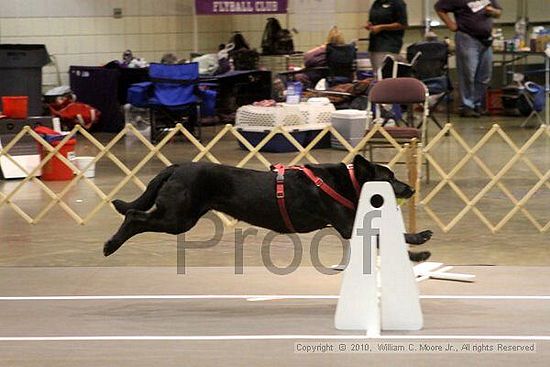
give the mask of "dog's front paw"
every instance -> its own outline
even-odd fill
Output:
[[[409,259],[414,262],[421,262],[425,261],[431,256],[431,252],[427,251],[417,252],[413,252],[409,251]]]
[[[432,238],[433,234],[434,233],[430,230],[426,230],[416,234],[419,235],[421,237],[422,241],[422,243],[424,243],[428,241]]]
[[[433,234],[434,233],[430,230],[426,230],[421,232],[412,234],[408,233],[409,234],[405,234],[405,239],[408,244],[415,245],[420,245],[425,243],[430,240]]]

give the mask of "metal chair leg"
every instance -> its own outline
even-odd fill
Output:
[[[201,115],[201,111],[200,104],[196,104],[196,123],[198,131],[198,135],[197,137],[200,143],[201,141],[202,143],[202,128]]]
[[[155,110],[152,108],[149,109],[150,117],[150,140],[152,144],[156,144],[156,140],[157,136],[156,131],[157,133],[156,118]]]

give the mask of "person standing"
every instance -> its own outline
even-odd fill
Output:
[[[492,31],[493,19],[501,16],[502,8],[497,0],[438,0],[433,7],[441,19],[452,32],[456,32],[455,38],[456,48],[456,59],[460,93],[461,97],[461,117],[479,117],[483,110],[484,97],[491,78],[492,68]],[[454,13],[454,20],[450,17],[449,13]]]
[[[383,60],[386,55],[391,55],[397,58],[403,44],[403,39],[405,30],[408,24],[406,3],[402,0],[375,0],[370,9],[368,21],[364,28],[370,32],[369,39],[369,53],[373,70],[377,72],[382,65]]]

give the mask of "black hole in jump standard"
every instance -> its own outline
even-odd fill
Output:
[[[384,198],[380,195],[377,194],[372,196],[370,201],[372,206],[375,208],[380,208],[384,203]]]

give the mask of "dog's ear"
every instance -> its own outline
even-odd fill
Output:
[[[353,164],[356,177],[359,182],[362,183],[372,180],[375,176],[375,165],[368,161],[363,156],[358,154],[354,157]]]

